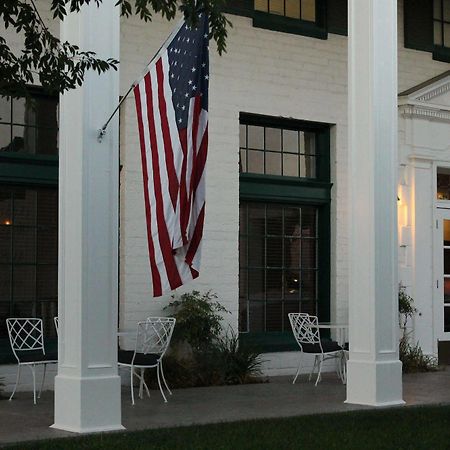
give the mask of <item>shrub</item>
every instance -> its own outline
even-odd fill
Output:
[[[217,300],[217,295],[209,291],[203,294],[197,291],[192,292],[181,295],[179,300],[175,300],[163,309],[168,309],[172,311],[172,315],[176,318],[176,325],[172,339],[175,344],[182,342],[187,342],[191,347],[194,353],[201,351],[201,349],[207,347],[219,338],[222,331],[221,321],[223,320],[221,313],[229,313]]]
[[[405,292],[406,287],[400,284],[399,287],[398,299],[399,303],[399,324],[402,334],[399,344],[399,358],[403,365],[402,368],[404,373],[415,372],[424,372],[437,370],[437,360],[434,356],[428,355],[424,355],[418,341],[415,345],[410,345],[410,333],[407,332],[407,321],[415,315],[417,311],[413,304],[414,299]]]
[[[230,327],[228,332],[223,337],[222,314],[229,312],[216,300],[218,296],[210,291],[201,295],[197,290],[180,296],[180,300],[174,300],[165,309],[172,310],[174,316],[177,320],[172,340],[172,351],[165,356],[163,362],[165,375],[171,387],[188,387],[230,384],[240,384],[252,382],[261,382],[260,374],[261,360],[259,352],[245,344],[240,343],[238,335]],[[146,371],[146,377],[147,385],[157,387],[156,371]],[[183,346],[186,342],[192,351],[187,353]]]

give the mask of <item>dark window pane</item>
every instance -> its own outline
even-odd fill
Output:
[[[247,204],[241,202],[239,206],[239,226],[240,234],[247,234]]]
[[[15,317],[36,317],[36,309],[34,304],[30,302],[14,302],[12,316]]]
[[[450,332],[450,307],[444,307],[444,332]]]
[[[248,240],[248,252],[247,256],[248,260],[248,267],[265,267],[265,259],[264,236],[259,236],[249,235]]]
[[[269,12],[272,14],[280,15],[284,15],[284,9],[283,0],[269,0]]]
[[[450,48],[450,24],[445,23],[444,26],[444,47]]]
[[[282,286],[283,288],[283,274],[282,270],[268,269],[266,272],[266,298],[272,300],[277,300],[281,302],[283,295]]]
[[[266,159],[266,169],[265,173],[269,175],[281,175],[281,153],[267,152],[265,153]]]
[[[36,295],[35,289],[36,283],[36,275],[35,270],[36,268],[33,264],[28,266],[14,266],[13,279],[13,296],[15,301],[27,301],[34,302]]]
[[[37,232],[37,263],[53,264],[57,263],[58,255],[58,240],[57,229],[55,228],[53,229],[39,229]]]
[[[254,6],[255,10],[266,12],[268,11],[268,0],[255,0],[254,2]]]
[[[267,235],[271,235],[280,236],[282,235],[282,207],[278,205],[268,204],[267,207]]]
[[[312,207],[302,207],[302,228],[301,233],[302,237],[316,237],[317,208]]]
[[[49,300],[57,298],[57,265],[45,265],[43,266],[37,266],[37,270],[36,274],[37,280],[37,300]]]
[[[11,102],[10,97],[4,97],[0,96],[0,122],[4,122],[9,123],[11,122]],[[0,133],[0,137],[1,135],[3,133]]]
[[[300,278],[301,278],[299,270],[287,270],[285,273],[285,289],[284,298],[290,300],[299,299],[300,289]]]
[[[317,264],[316,253],[316,248],[317,244],[315,239],[302,239],[301,244],[301,257],[302,255],[301,264],[301,269],[315,269]]]
[[[13,99],[13,123],[23,125],[35,125],[35,119],[34,121],[35,114],[31,112],[30,108],[26,106],[27,101],[23,98]],[[30,105],[30,101],[28,101],[28,105]]]
[[[14,226],[13,235],[13,259],[14,263],[21,263],[34,264],[36,261],[36,228]]]
[[[286,152],[294,153],[298,153],[299,149],[298,142],[298,131],[292,130],[283,130],[283,151]]]
[[[38,128],[36,131],[37,136],[36,138],[37,144],[36,153],[44,155],[57,155],[57,130],[52,128]]]
[[[450,278],[444,278],[444,303],[450,303]]]
[[[239,331],[242,332],[248,332],[248,324],[247,315],[248,313],[247,302],[245,301],[239,303]]]
[[[443,41],[442,40],[442,23],[440,22],[434,22],[434,44],[439,46],[442,45]]]
[[[14,145],[12,144],[11,131],[11,126],[6,124],[0,124],[0,152],[13,152],[14,150]]]
[[[301,270],[301,277],[300,281],[301,285],[301,300],[316,300],[316,271],[312,270]]]
[[[301,242],[300,238],[295,238],[291,237],[285,239],[285,267],[292,269],[296,269],[300,268],[301,248]]]
[[[442,20],[442,0],[434,0],[433,3],[434,8],[433,9],[433,15],[434,19]]]
[[[4,226],[0,225],[0,263],[11,263],[12,253],[11,249],[12,227],[10,226]]]
[[[241,148],[246,148],[246,125],[240,124],[240,135],[239,133],[240,142],[239,144]]]
[[[38,201],[37,222],[38,226],[53,227],[57,228],[58,224],[58,193],[56,189],[44,189],[37,192],[38,197]]]
[[[11,267],[7,265],[0,265],[0,302],[10,302],[11,298]]]
[[[248,208],[248,231],[249,235],[256,235],[254,234],[264,235],[265,231],[265,206],[260,204],[250,204]]]
[[[36,200],[37,194],[35,190],[27,189],[16,189],[14,197],[14,225],[19,225],[36,226]]]
[[[250,173],[256,173],[263,174],[264,172],[264,152],[262,151],[258,151],[248,150],[248,164],[247,171]]]
[[[239,271],[239,295],[241,299],[246,300],[248,295],[247,288],[248,284],[247,275],[247,270],[244,269]]]
[[[0,225],[12,225],[12,195],[10,190],[4,189],[0,189]]]
[[[263,150],[264,148],[264,129],[263,127],[255,126],[249,126],[247,127],[248,139],[248,148],[254,149],[258,149]]]
[[[283,304],[280,302],[274,303],[268,302],[266,306],[266,332],[283,331]]]
[[[286,16],[291,18],[300,19],[300,0],[286,0]]]
[[[284,153],[283,156],[283,175],[286,176],[298,177],[299,175],[299,156],[297,155]]]
[[[443,7],[444,21],[450,21],[450,2],[447,0],[443,0]]]
[[[446,275],[450,275],[450,249],[444,249],[444,274]]]
[[[13,125],[13,138],[12,142],[13,150],[11,151],[18,153],[23,153],[36,154],[36,137],[37,129],[33,127],[26,127],[17,125]]]
[[[249,299],[254,300],[264,300],[265,296],[265,274],[264,270],[254,270],[250,269],[248,272],[248,289]]]
[[[284,232],[285,236],[294,237],[300,237],[300,213],[301,209],[297,207],[284,207]]]
[[[280,152],[281,150],[281,129],[275,128],[269,128],[269,127],[265,129],[265,133],[266,141],[265,146],[266,150],[276,151]]]
[[[246,150],[240,150],[239,159],[239,169],[240,173],[244,173],[248,172],[246,156]]]
[[[283,264],[283,255],[282,242],[282,238],[267,237],[266,242],[267,249],[266,250],[266,263],[267,267],[277,268],[281,268]]]
[[[302,1],[301,8],[301,16],[302,20],[311,21],[315,21],[316,15],[316,0],[300,0]]]
[[[265,325],[264,327],[265,317],[265,304],[262,302],[249,302],[249,330],[252,332],[261,332],[265,331]]]
[[[37,302],[37,308],[36,315],[43,319],[43,332],[46,339],[56,337],[56,332],[54,324],[54,317],[58,315],[58,308],[57,301],[47,301],[43,302]]]

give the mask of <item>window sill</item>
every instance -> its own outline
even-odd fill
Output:
[[[254,11],[253,16],[253,26],[259,28],[267,29],[282,32],[301,35],[326,40],[328,34],[326,30],[315,23],[300,20],[257,11]]]

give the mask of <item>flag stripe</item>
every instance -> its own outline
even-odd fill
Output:
[[[151,225],[150,208],[148,184],[149,183],[148,176],[146,156],[146,148],[144,139],[143,118],[141,102],[141,98],[139,85],[137,85],[134,90],[138,120],[138,125],[140,140],[141,153],[143,172],[144,194],[145,207],[147,226],[147,233],[149,253],[150,264],[152,275],[153,288],[155,297],[162,295],[161,279],[156,266],[155,257],[155,253],[151,231]]]

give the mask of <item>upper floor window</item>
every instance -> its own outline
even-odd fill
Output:
[[[313,22],[316,22],[316,0],[255,0],[254,4],[255,10],[277,15]]]
[[[30,97],[15,99],[8,97],[0,97],[0,154],[11,154],[15,153],[32,155],[36,156],[43,155],[58,155],[58,149],[57,143],[58,137],[57,110],[58,98],[44,95],[38,91]]]
[[[297,129],[279,128],[260,125],[253,125],[241,123],[240,128],[240,173],[250,173],[307,178],[316,178],[317,157],[315,133]]]
[[[433,16],[434,38],[434,45],[444,47],[450,48],[450,0],[434,0],[433,9]]]

